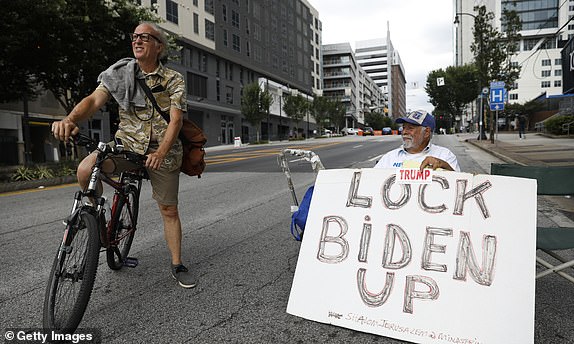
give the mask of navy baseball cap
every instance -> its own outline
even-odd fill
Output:
[[[435,129],[435,119],[433,115],[429,113],[424,110],[417,110],[409,113],[404,117],[396,119],[395,123],[409,123],[420,126],[429,127],[433,132]]]

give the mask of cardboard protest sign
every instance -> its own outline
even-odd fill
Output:
[[[528,344],[534,341],[534,309],[536,230],[536,181],[521,178],[434,171],[429,175],[412,172],[398,173],[396,169],[362,169],[358,170],[322,170],[318,175],[287,309],[288,313],[312,320],[417,343],[513,343]]]

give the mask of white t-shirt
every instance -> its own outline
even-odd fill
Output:
[[[418,168],[422,162],[428,155],[442,160],[448,163],[455,171],[460,172],[460,168],[456,156],[447,148],[430,143],[422,152],[413,154],[407,152],[402,146],[385,154],[373,168]]]

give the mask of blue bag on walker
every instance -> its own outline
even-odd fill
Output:
[[[306,223],[313,192],[315,186],[310,186],[307,190],[301,202],[297,211],[292,214],[291,228],[291,232],[296,241],[301,241],[304,233]]]

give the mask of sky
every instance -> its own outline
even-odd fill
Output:
[[[349,42],[354,50],[356,41],[387,37],[387,22],[390,29],[390,37],[394,47],[399,53],[405,70],[407,86],[406,108],[412,110],[421,109],[432,111],[434,107],[429,102],[424,88],[427,76],[430,71],[454,65],[453,41],[454,17],[453,0],[307,0],[319,13],[319,18],[322,23],[322,44],[344,43]]]

